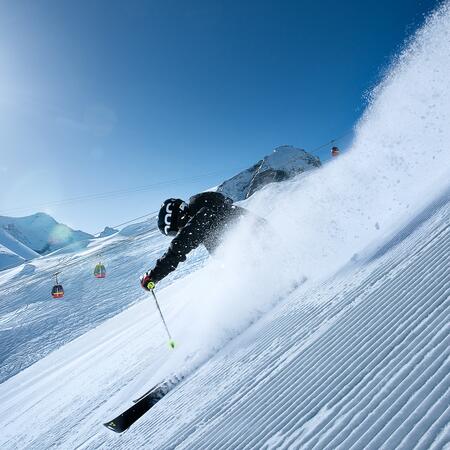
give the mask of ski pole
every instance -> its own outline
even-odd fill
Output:
[[[166,323],[155,294],[153,288],[151,288],[150,291],[152,294],[156,304],[158,310],[165,328],[168,336],[169,338],[169,347],[173,349],[175,348],[175,342],[172,338]]]

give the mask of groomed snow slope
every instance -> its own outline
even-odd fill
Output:
[[[199,449],[214,448],[351,448],[441,448],[450,438],[450,338],[449,331],[450,297],[449,255],[450,245],[450,208],[447,204],[411,236],[387,254],[366,262],[364,269],[347,269],[317,289],[296,292],[266,320],[249,330],[171,396],[134,433],[128,436],[117,448],[128,448],[139,443],[142,447]]]
[[[100,425],[137,394],[136,378],[144,385],[168,357],[161,326],[150,302],[138,304],[23,371],[0,386],[0,448],[155,449],[303,448],[356,449],[402,448],[443,449],[450,439],[450,333],[448,320],[450,312],[450,278],[448,273],[450,244],[450,206],[447,192],[377,250],[370,250],[326,282],[298,288],[261,319],[226,346],[159,403],[128,432],[120,437]],[[180,314],[179,305],[171,303],[165,306],[169,324]]]

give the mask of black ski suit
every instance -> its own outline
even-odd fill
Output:
[[[217,192],[206,192],[195,195],[189,199],[189,214],[191,218],[173,239],[167,251],[156,263],[154,269],[151,270],[151,278],[156,284],[170,273],[175,270],[179,263],[185,261],[188,253],[203,243],[210,254],[219,246],[222,236],[226,232],[228,227],[240,217],[248,213],[246,209],[233,205],[232,200]]]

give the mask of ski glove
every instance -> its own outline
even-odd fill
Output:
[[[157,284],[153,281],[152,280],[152,271],[150,270],[148,271],[140,277],[140,281],[141,285],[145,290],[150,291],[154,289],[156,285]]]

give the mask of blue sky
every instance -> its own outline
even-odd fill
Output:
[[[50,212],[57,220],[92,233],[154,210],[169,196],[185,197],[215,185],[271,152],[277,145],[288,144],[311,150],[350,130],[364,110],[366,93],[375,85],[406,38],[413,33],[437,2],[432,0],[304,1],[186,1],[156,0],[111,1],[2,0],[0,6],[0,215],[20,216],[39,211]],[[153,188],[100,198],[96,194],[159,184]],[[329,146],[316,152],[324,161],[328,156]],[[87,196],[93,198],[75,202],[69,199]],[[349,137],[340,144],[348,146]]]

